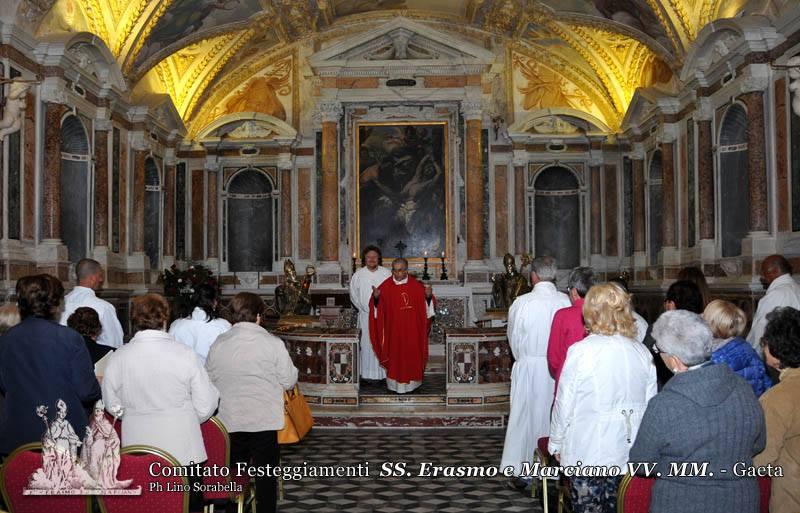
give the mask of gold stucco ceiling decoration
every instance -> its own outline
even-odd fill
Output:
[[[582,106],[586,97],[592,106],[585,108],[611,127],[618,126],[637,87],[646,87],[668,79],[671,71],[679,69],[689,47],[703,26],[721,16],[733,16],[747,0],[128,0],[57,0],[39,27],[39,33],[88,30],[104,39],[129,81],[156,85],[171,96],[179,112],[188,125],[206,124],[215,111],[214,102],[223,100],[236,88],[271,69],[301,41],[316,37],[314,44],[363,32],[399,14],[498,49],[504,47],[518,49],[521,54],[537,57],[545,77],[523,78],[519,67],[513,72],[522,83],[513,87],[538,91],[535,80],[558,81],[549,74],[557,74],[567,87],[559,94],[543,96]],[[295,59],[292,74],[299,64]]]
[[[168,94],[172,97],[176,107],[181,116],[186,119],[207,86],[225,64],[254,34],[254,30],[244,30],[239,32],[226,34],[196,43],[180,50],[156,65],[150,73],[154,73],[160,80]]]
[[[195,111],[190,112],[184,119],[188,119],[187,127],[190,136],[194,136],[216,119],[222,116],[244,110],[240,106],[250,103],[248,109],[275,117],[292,125],[296,125],[296,114],[299,107],[298,102],[296,53],[289,49],[254,57],[241,65],[229,74],[220,77],[204,94]]]

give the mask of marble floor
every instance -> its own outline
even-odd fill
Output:
[[[369,513],[417,513],[440,512],[448,513],[467,512],[485,513],[506,512],[541,512],[536,500],[506,487],[506,477],[419,477],[423,463],[444,466],[490,467],[499,465],[504,439],[504,430],[491,429],[453,430],[396,430],[313,430],[301,444],[282,448],[282,466],[355,466],[369,461],[369,477],[305,478],[295,481],[284,481],[284,499],[279,504],[280,513],[332,512]],[[384,462],[406,464],[407,477],[380,477]]]

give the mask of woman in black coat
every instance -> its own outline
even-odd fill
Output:
[[[90,356],[83,339],[77,332],[58,323],[58,312],[64,296],[64,290],[60,281],[53,276],[42,274],[22,278],[17,282],[16,295],[22,321],[0,338],[0,392],[6,400],[0,413],[0,455],[8,454],[21,445],[41,440],[45,428],[35,409],[42,404],[54,412],[57,401],[62,399],[67,407],[67,419],[77,433],[84,433],[88,420],[83,404],[99,399],[101,394]]]

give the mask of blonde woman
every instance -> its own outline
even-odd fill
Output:
[[[702,316],[711,329],[713,336],[711,362],[725,364],[751,385],[757,398],[773,385],[766,371],[764,363],[750,344],[742,337],[747,321],[744,312],[734,304],[723,300],[712,300],[705,309]]]
[[[656,393],[656,373],[651,354],[643,344],[636,342],[637,328],[632,313],[629,295],[617,284],[608,283],[592,286],[585,298],[583,314],[589,336],[569,348],[561,376],[552,415],[549,449],[564,466],[607,466],[615,475],[604,477],[575,477],[571,479],[573,508],[576,513],[591,512],[615,512],[617,487],[626,468],[629,449],[636,437],[637,431],[648,402]]]

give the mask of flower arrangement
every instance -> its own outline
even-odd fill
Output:
[[[202,284],[207,284],[219,289],[219,284],[211,269],[202,265],[191,265],[185,270],[181,270],[174,264],[169,268],[160,273],[159,279],[163,284],[164,288],[164,292],[167,297],[176,298],[180,297],[188,299],[194,293],[194,289]]]

